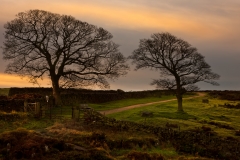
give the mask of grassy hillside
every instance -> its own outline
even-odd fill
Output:
[[[130,160],[134,159],[149,160],[177,159],[186,160],[204,160],[211,159],[202,157],[195,155],[191,155],[178,153],[172,144],[168,142],[160,141],[158,137],[154,134],[138,130],[127,131],[118,127],[109,127],[91,123],[85,123],[82,121],[78,122],[70,120],[55,120],[55,122],[47,119],[36,120],[24,114],[12,112],[13,116],[5,116],[5,120],[0,119],[1,128],[0,133],[0,158],[3,159],[46,159],[53,160],[57,159],[60,160],[73,159],[94,160],[98,159],[105,160]],[[0,117],[2,118],[4,113],[0,113]],[[9,119],[6,121],[6,117]]]
[[[240,128],[240,109],[231,109],[223,107],[226,104],[237,105],[239,101],[222,100],[210,97],[207,95],[204,97],[184,100],[183,104],[185,113],[178,113],[176,101],[146,106],[108,115],[105,118],[99,115],[88,114],[78,121],[74,121],[69,118],[71,111],[71,106],[64,106],[62,110],[65,117],[58,119],[50,120],[48,117],[40,119],[36,119],[25,113],[19,113],[15,112],[9,113],[0,112],[0,159],[48,159],[57,159],[61,160],[68,159],[83,159],[92,160],[96,159],[109,160],[130,160],[134,159],[151,160],[171,159],[194,160],[206,160],[212,158],[224,159],[224,157],[231,157],[234,159],[239,152],[238,144],[236,133]],[[106,110],[124,107],[130,105],[145,103],[155,101],[166,100],[176,98],[173,96],[164,96],[157,98],[129,99],[98,104],[88,104],[96,110]],[[203,103],[201,99],[208,99],[209,103]],[[149,116],[143,116],[143,113],[153,113]],[[203,138],[201,143],[198,142],[198,138]],[[231,148],[231,144],[236,144],[233,149]],[[199,155],[207,157],[209,158],[200,157]],[[56,111],[54,107],[52,113]],[[232,150],[237,151],[233,153]]]
[[[235,136],[235,131],[240,129],[240,109],[232,109],[220,107],[226,103],[236,104],[240,103],[240,101],[233,101],[221,100],[208,97],[202,97],[194,99],[184,100],[183,105],[185,113],[181,113],[177,112],[177,105],[175,101],[166,103],[152,105],[145,107],[130,110],[122,112],[109,115],[107,116],[121,120],[130,121],[152,125],[163,126],[167,124],[172,124],[176,126],[181,130],[193,129],[197,127],[205,126],[210,128],[218,133],[223,136]],[[152,112],[154,116],[148,117],[142,117],[142,112]],[[203,98],[208,99],[210,103],[202,103]]]
[[[114,101],[109,102],[105,103],[95,104],[90,104],[88,105],[98,111],[110,110],[113,109],[120,108],[133,105],[142,104],[146,103],[162,101],[167,100],[176,99],[176,96],[172,95],[163,95],[159,97],[154,97],[138,98],[126,99]],[[192,93],[182,96],[185,98],[194,96],[198,95],[196,93]]]
[[[208,127],[223,136],[231,136],[236,137],[235,135],[236,131],[240,129],[240,121],[239,117],[240,113],[240,109],[232,109],[220,107],[225,104],[230,104],[234,105],[240,103],[240,101],[236,101],[222,100],[216,98],[212,98],[207,95],[205,97],[201,97],[192,99],[185,100],[183,101],[184,113],[177,112],[177,102],[173,101],[165,103],[151,105],[121,112],[108,115],[108,117],[118,119],[116,120],[130,121],[148,125],[162,126],[163,127],[169,124],[178,129],[183,130],[193,129],[204,126]],[[89,104],[89,106],[93,108],[97,111],[101,111],[114,109],[128,106],[133,105],[166,100],[175,99],[171,94],[170,96],[155,97],[151,97],[139,99],[128,99],[98,104]],[[66,106],[62,108],[64,115],[65,113],[67,118],[71,112],[71,106]],[[152,113],[152,116],[147,117],[141,115],[145,112]],[[203,103],[201,99],[208,99],[209,103]],[[193,95],[188,95],[184,98],[191,96],[195,96]],[[53,111],[54,114],[54,108]]]

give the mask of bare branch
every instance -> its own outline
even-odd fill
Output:
[[[118,45],[111,41],[112,36],[108,31],[90,24],[77,20],[71,16],[56,14],[40,10],[32,10],[19,13],[15,19],[9,22],[4,25],[5,30],[5,40],[3,50],[3,58],[10,61],[6,71],[9,73],[14,73],[30,77],[33,80],[46,76],[50,77],[54,86],[58,86],[61,80],[60,84],[71,86],[80,86],[88,84],[90,85],[95,84],[99,85],[102,87],[108,87],[107,78],[111,78],[113,79],[126,74],[129,68],[126,63],[126,59],[118,50]]]
[[[174,36],[169,33],[158,33],[152,35],[150,39],[141,39],[138,49],[134,50],[131,56],[129,56],[129,59],[132,59],[132,63],[136,65],[136,70],[143,68],[157,69],[161,75],[165,77],[158,80],[154,80],[150,85],[155,85],[158,87],[156,88],[176,90],[176,94],[178,99],[179,111],[183,111],[182,108],[182,94],[187,90],[199,89],[193,84],[201,81],[209,83],[215,85],[219,84],[213,80],[219,79],[219,75],[212,72],[209,65],[205,61],[203,56],[198,52],[196,48],[192,47],[190,44],[185,41]]]

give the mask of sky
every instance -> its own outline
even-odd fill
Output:
[[[188,42],[194,47],[204,56],[206,61],[211,67],[212,71],[220,75],[218,82],[221,86],[213,86],[209,84],[201,83],[197,83],[201,90],[240,90],[240,27],[240,0],[200,0],[136,0],[132,1],[126,0],[61,0],[0,0],[0,46],[3,46],[4,38],[4,24],[14,19],[17,13],[34,9],[38,9],[60,14],[71,15],[77,19],[103,28],[109,31],[113,36],[113,41],[120,45],[119,50],[127,57],[138,47],[140,39],[150,38],[151,34],[157,33],[168,32]],[[151,90],[156,88],[150,85],[151,81],[162,76],[157,72],[146,69],[135,71],[131,61],[127,61],[131,67],[131,69],[128,74],[113,81],[109,80],[111,89],[121,89],[127,91],[132,91]],[[19,87],[39,87],[31,85],[26,78],[20,78],[14,75],[8,75],[4,73],[8,62],[2,59],[2,49],[0,49],[0,88]],[[45,79],[39,82],[41,87],[51,87],[49,80]]]

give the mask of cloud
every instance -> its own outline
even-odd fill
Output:
[[[238,72],[238,68],[240,68],[240,45],[240,31],[239,29],[240,23],[239,19],[240,15],[240,0],[203,0],[199,1],[183,0],[179,1],[173,0],[137,0],[133,1],[125,0],[114,0],[110,1],[102,0],[68,0],[70,1],[62,0],[40,0],[23,0],[19,1],[11,0],[0,0],[1,5],[0,16],[0,46],[2,46],[3,38],[3,24],[14,19],[17,13],[27,11],[31,9],[37,9],[46,10],[54,13],[71,15],[77,19],[102,27],[109,31],[113,34],[113,41],[120,45],[119,50],[126,56],[130,55],[133,50],[137,49],[140,39],[149,38],[152,33],[163,32],[167,31],[180,38],[187,41],[199,50],[199,52],[205,56],[206,60],[212,67],[213,71],[221,75],[220,83],[220,87],[212,87],[218,89],[238,89],[240,80]],[[143,90],[154,87],[149,85],[151,79],[160,76],[157,72],[151,72],[147,70],[140,70],[136,72],[132,71],[125,77],[121,77],[114,82],[110,82],[112,90],[120,88],[126,90]],[[10,80],[12,85],[30,85],[27,80],[19,81],[12,81],[15,78],[9,77],[9,84],[6,78],[1,84],[10,85]],[[7,63],[0,60],[0,72],[3,72]],[[210,85],[201,85],[210,89]],[[0,80],[4,76],[0,74]]]
[[[1,13],[2,13],[8,16],[1,16],[0,19],[6,19],[20,12],[19,10],[24,11],[37,8],[61,14],[69,14],[86,21],[91,22],[96,25],[112,28],[123,28],[139,30],[147,29],[150,30],[158,30],[179,32],[179,31],[196,36],[206,38],[217,38],[227,32],[226,23],[229,23],[229,19],[216,15],[208,15],[203,12],[211,8],[204,3],[189,3],[189,1],[182,1],[185,3],[177,3],[172,1],[168,2],[162,1],[151,1],[147,3],[143,3],[143,1],[138,1],[147,6],[141,5],[133,5],[134,3],[127,2],[125,1],[120,3],[116,1],[109,3],[102,1],[54,1],[43,1],[38,4],[36,0],[31,2],[24,0],[19,3],[15,3],[11,6],[7,3],[3,4]],[[13,15],[12,11],[17,11]],[[199,8],[205,8],[201,11]],[[199,4],[198,10],[197,8]]]

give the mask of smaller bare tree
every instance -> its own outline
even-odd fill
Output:
[[[161,78],[153,80],[152,85],[156,85],[158,88],[174,90],[176,91],[176,95],[178,102],[178,111],[183,111],[182,102],[182,95],[188,90],[196,90],[199,88],[193,84],[202,81],[209,83],[213,85],[218,85],[218,83],[212,80],[217,80],[220,76],[212,72],[209,65],[205,62],[204,57],[199,53],[198,53],[197,49],[193,47],[187,42],[174,36],[169,33],[158,33],[152,35],[150,39],[144,39],[140,40],[139,48],[135,50],[129,58],[132,59],[134,64],[136,64],[136,70],[143,68],[147,68],[154,69],[160,72]]]

